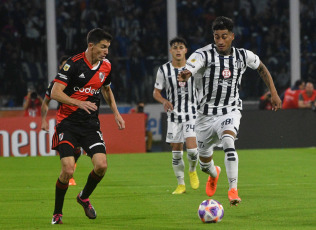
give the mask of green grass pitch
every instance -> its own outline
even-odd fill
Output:
[[[187,190],[185,195],[171,195],[177,184],[171,165],[171,153],[129,154],[108,154],[109,168],[104,178],[90,198],[98,216],[95,220],[89,220],[84,214],[83,208],[76,203],[76,196],[85,184],[88,174],[93,168],[89,157],[83,155],[79,160],[74,174],[78,186],[70,186],[66,195],[63,213],[63,225],[52,227],[51,222],[54,203],[54,195],[55,185],[60,169],[59,157],[0,158],[0,229],[158,229],[270,229],[316,229],[316,183],[315,176],[316,150],[313,148],[297,149],[239,150],[239,194],[243,201],[238,207],[230,207],[227,196],[228,185],[224,163],[224,153],[216,150],[214,154],[215,164],[222,167],[216,194],[213,198],[219,201],[224,205],[225,213],[222,222],[215,224],[202,224],[197,215],[197,210],[200,203],[208,198],[205,193],[205,183],[208,176],[198,169],[198,174],[201,182],[199,190],[194,190],[190,187],[188,173],[188,165],[185,155],[186,171],[185,178]]]

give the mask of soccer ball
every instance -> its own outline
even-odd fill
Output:
[[[221,221],[224,215],[224,209],[220,202],[217,201],[212,199],[207,199],[209,200],[204,200],[200,205],[198,211],[198,215],[202,222],[207,223],[216,223]]]

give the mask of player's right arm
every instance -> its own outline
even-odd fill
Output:
[[[89,114],[91,114],[90,111],[95,111],[98,109],[97,108],[96,104],[89,101],[83,101],[75,99],[70,97],[65,93],[64,94],[64,90],[73,77],[77,76],[78,70],[81,67],[76,66],[72,59],[68,59],[65,65],[59,71],[54,81],[54,84],[51,93],[51,99],[53,99],[61,103],[66,104],[72,106],[76,106],[84,110]]]
[[[96,104],[89,101],[83,101],[75,99],[70,97],[64,93],[64,89],[67,87],[65,85],[60,83],[56,81],[52,89],[51,96],[51,98],[61,103],[67,104],[72,106],[76,106],[84,110],[88,113],[91,114],[90,111],[96,111],[97,109],[97,108]]]
[[[173,110],[173,106],[171,102],[170,102],[166,99],[162,97],[161,92],[161,90],[156,88],[154,88],[153,95],[154,99],[162,104],[163,104],[164,109],[166,112],[171,111]]]
[[[180,72],[178,75],[178,81],[188,81],[189,78],[197,73],[201,68],[205,67],[205,59],[204,54],[198,51],[196,51],[190,56],[186,63],[185,70]]]
[[[173,110],[173,106],[171,102],[164,98],[161,94],[162,89],[165,87],[165,77],[161,69],[159,69],[163,67],[160,67],[157,72],[156,80],[154,89],[153,94],[153,98],[160,103],[163,104],[164,109],[166,112],[171,111]]]

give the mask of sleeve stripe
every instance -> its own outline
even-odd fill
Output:
[[[68,85],[68,84],[60,80],[56,79],[55,78],[55,82],[60,83],[66,86]]]

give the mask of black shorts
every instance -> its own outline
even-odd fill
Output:
[[[74,156],[74,149],[78,147],[82,147],[91,158],[96,153],[102,153],[106,154],[106,148],[102,133],[99,129],[91,129],[74,126],[72,127],[66,126],[60,125],[56,125],[55,130],[52,141],[52,149],[57,150],[59,153],[61,158],[70,156]]]

